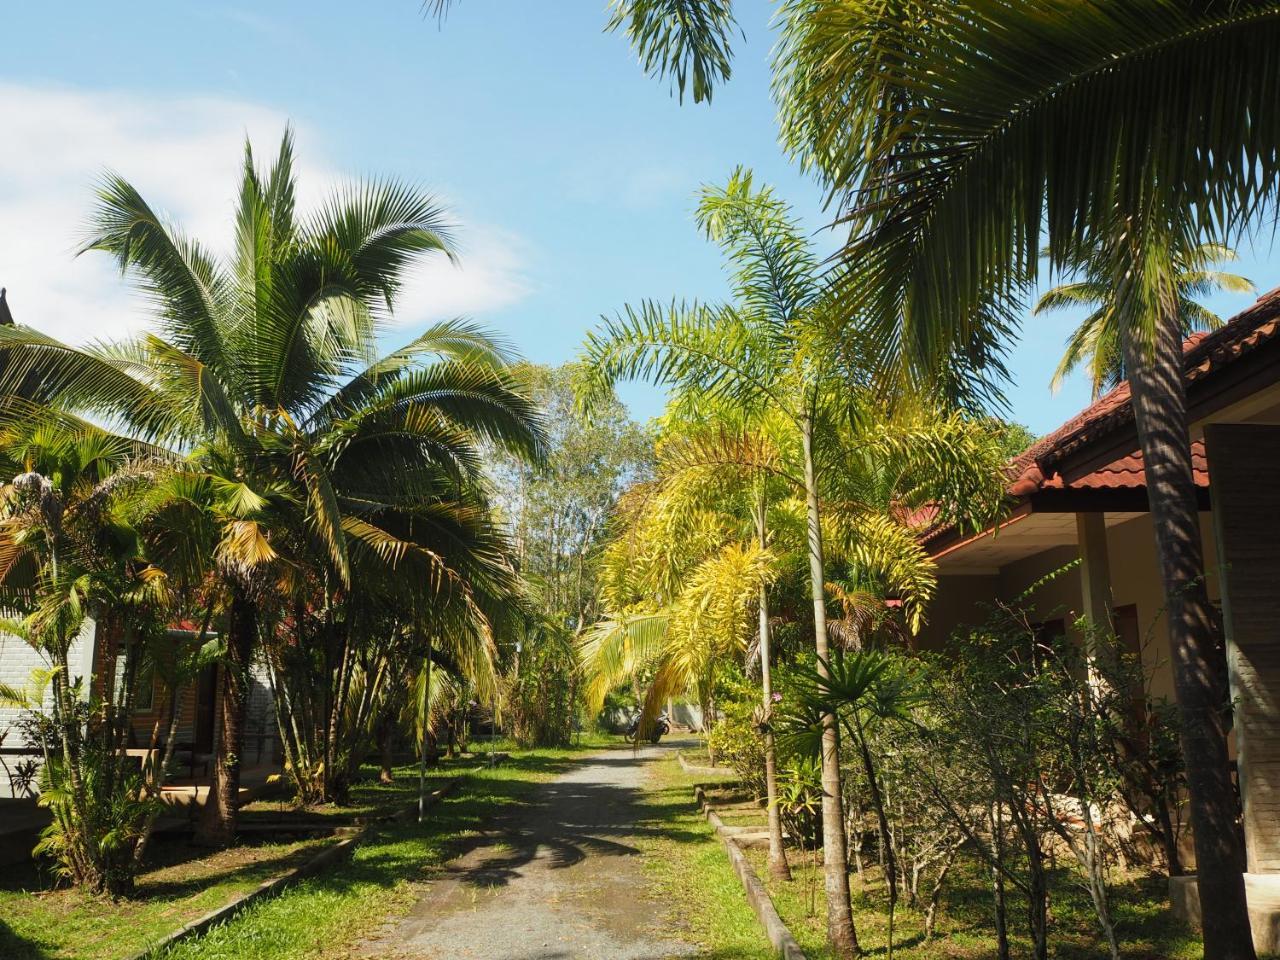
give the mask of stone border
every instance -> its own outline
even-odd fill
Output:
[[[357,828],[355,833],[326,848],[293,870],[269,880],[165,936],[147,948],[131,956],[127,960],[152,960],[160,955],[170,946],[203,933],[215,925],[230,918],[257,900],[278,894],[297,881],[310,877],[351,855],[355,847],[368,838],[379,822],[406,821],[417,814],[416,800],[411,807],[407,806],[390,816],[368,822]],[[458,786],[464,778],[459,775],[427,794],[426,805],[432,806]]]
[[[705,817],[722,841],[729,859],[743,886],[746,897],[778,955],[786,960],[806,960],[806,956],[790,931],[780,917],[765,887],[735,840],[730,828],[726,826],[706,798],[703,784],[695,786],[695,797]]]
[[[690,774],[709,776],[734,776],[735,772],[732,768],[717,766],[702,766],[689,763],[678,749],[676,753],[679,764],[683,771]]]

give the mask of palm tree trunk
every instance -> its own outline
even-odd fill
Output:
[[[860,951],[851,910],[839,760],[839,733],[835,713],[828,712],[823,715],[822,752],[822,818],[824,861],[824,880],[827,902],[828,939],[834,955],[839,958],[858,957]],[[819,505],[813,449],[813,424],[811,415],[806,414],[801,421],[811,586],[818,671],[825,679],[830,655],[826,624],[824,564]]]
[[[419,774],[418,823],[424,822],[426,807],[426,775],[430,721],[430,694],[432,663],[431,651],[432,643],[431,637],[428,636],[423,668],[423,688],[419,708],[419,749],[420,753]]]
[[[1204,579],[1202,546],[1190,448],[1180,333],[1175,310],[1165,309],[1159,320],[1154,349],[1150,355],[1126,336],[1124,350],[1145,473],[1169,628],[1171,658],[1180,717],[1180,739],[1187,775],[1191,821],[1193,827],[1206,960],[1255,960],[1245,896],[1243,853],[1237,826],[1238,806],[1232,785],[1227,745],[1228,727],[1226,665],[1216,644]]]
[[[778,806],[776,746],[772,723],[773,695],[771,676],[771,640],[767,588],[762,584],[759,589],[759,652],[761,667],[763,711],[762,722],[764,737],[766,794],[768,810],[769,856],[768,864],[771,875],[777,879],[790,880],[791,874],[784,849],[780,811]],[[757,502],[756,521],[757,531],[761,548],[767,547],[766,503],[762,492]]]
[[[258,606],[241,587],[234,586],[231,594],[226,660],[220,671],[220,719],[211,772],[212,776],[208,796],[196,827],[195,842],[201,845],[226,848],[234,841],[237,827],[237,806],[241,774],[245,718],[248,696],[250,662],[257,637],[258,625]]]

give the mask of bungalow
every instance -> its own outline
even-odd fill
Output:
[[[1234,707],[1233,752],[1242,799],[1247,861],[1245,877],[1258,950],[1280,952],[1280,589],[1280,412],[1280,291],[1269,292],[1215,333],[1193,335],[1184,345],[1184,367],[1208,591],[1221,619]],[[1078,617],[1111,624],[1117,636],[1153,673],[1153,693],[1173,698],[1168,636],[1143,469],[1127,383],[1123,383],[1010,462],[1012,511],[996,526],[972,535],[948,527],[925,530],[921,541],[938,565],[939,587],[919,644],[937,647],[958,625],[980,622],[987,602],[1012,599],[1048,574],[1078,559],[1079,568],[1038,588],[1037,609],[1059,611],[1060,621],[1045,624],[1046,629],[1071,632]],[[1170,883],[1175,911],[1196,920],[1200,904],[1193,877]]]
[[[175,760],[163,794],[170,803],[203,803],[207,794],[216,718],[219,665],[210,665],[178,692]],[[265,666],[256,663],[250,671],[250,694],[245,732],[243,781],[247,787],[259,784],[280,768],[281,754],[272,696]],[[162,680],[147,670],[137,678],[133,716],[125,748],[145,760],[154,734],[161,746],[168,739],[171,692]],[[123,666],[123,654],[89,618],[70,649],[73,678],[80,677],[94,696],[104,696],[114,685],[116,672]],[[0,706],[0,798],[32,797],[34,785],[21,772],[28,762],[39,758],[33,744],[26,743],[16,725],[22,711],[17,707]],[[33,672],[50,666],[43,654],[17,637],[0,634],[0,682],[18,688],[26,687]],[[199,625],[181,622],[169,630],[172,640],[195,637]]]

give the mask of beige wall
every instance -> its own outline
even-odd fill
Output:
[[[1143,661],[1152,676],[1152,693],[1158,697],[1173,697],[1167,628],[1163,612],[1163,596],[1156,564],[1154,534],[1149,513],[1106,528],[1114,606],[1135,605],[1144,636]],[[1077,558],[1077,545],[1070,542],[1005,565],[995,574],[949,574],[940,576],[937,594],[928,611],[928,620],[917,639],[920,649],[941,649],[957,626],[979,624],[985,617],[983,605],[998,599],[1011,601],[1037,581]],[[1064,618],[1069,626],[1079,616],[1083,605],[1079,570],[1072,570],[1055,577],[1028,596],[1040,619]],[[1220,596],[1211,514],[1200,514],[1209,596],[1216,601]]]

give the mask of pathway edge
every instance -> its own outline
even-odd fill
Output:
[[[171,946],[203,933],[220,922],[228,919],[258,900],[278,894],[297,881],[313,876],[331,865],[351,855],[355,847],[367,839],[381,823],[406,820],[417,813],[417,802],[389,816],[369,821],[360,826],[357,832],[322,850],[309,860],[290,871],[265,881],[258,886],[232,899],[225,904],[186,924],[135,954],[129,955],[125,960],[153,960]],[[458,786],[465,777],[459,776],[451,779],[427,795],[426,806],[432,806]]]
[[[778,955],[786,960],[807,960],[806,956],[791,932],[782,920],[766,888],[721,819],[707,799],[703,785],[695,785],[695,797],[706,820],[711,824],[724,847],[729,859],[743,886],[746,897]]]

